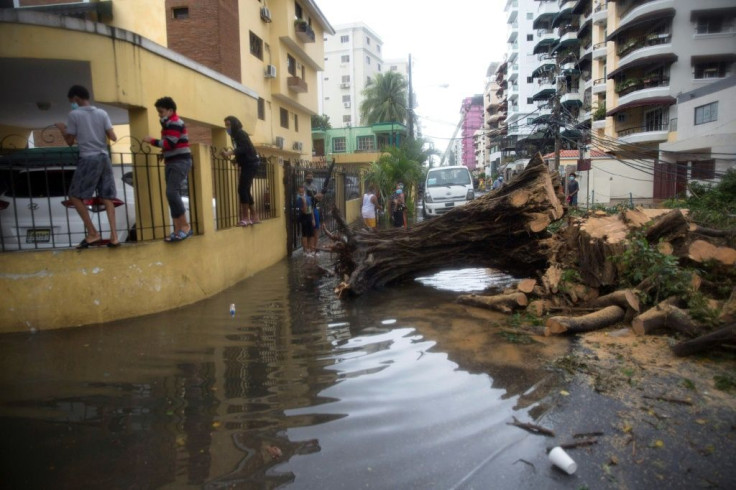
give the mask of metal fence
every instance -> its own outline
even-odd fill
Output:
[[[77,148],[45,148],[21,149],[0,147],[0,251],[67,248],[75,246],[85,238],[84,224],[68,198],[68,191],[78,160]],[[120,241],[132,242],[162,239],[172,232],[169,208],[166,198],[165,165],[158,152],[153,153],[151,147],[135,142],[129,151],[111,153],[117,193],[115,204],[115,227]],[[217,230],[236,226],[239,219],[238,178],[239,167],[218,156],[215,148],[208,159],[194,165],[212,165],[213,195],[211,207]],[[262,160],[252,186],[257,216],[262,220],[276,217],[277,206],[274,201],[275,164],[268,160]],[[207,210],[199,211],[194,167],[180,190],[189,221],[196,235],[202,232],[197,216],[206,216]],[[110,229],[104,206],[99,198],[84,200],[94,225],[102,233],[103,242],[109,239]]]

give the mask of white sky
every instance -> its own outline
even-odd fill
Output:
[[[383,43],[382,54],[384,59],[407,59],[411,53],[414,66],[412,77],[417,103],[415,111],[420,117],[424,137],[433,142],[438,150],[444,151],[460,119],[460,105],[465,97],[483,93],[487,68],[492,61],[503,61],[508,35],[505,15],[503,11],[506,0],[454,0],[442,3],[426,0],[314,0],[333,27],[354,22],[363,22],[379,36]]]

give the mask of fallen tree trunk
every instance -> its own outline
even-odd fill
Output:
[[[356,231],[350,236],[339,212],[333,212],[347,244],[337,251],[337,268],[350,276],[335,289],[341,297],[351,294],[361,294],[369,289],[412,277],[420,272],[447,267],[493,267],[521,277],[538,276],[546,266],[558,243],[546,230],[547,225],[563,217],[564,209],[555,190],[556,183],[538,153],[529,163],[524,171],[502,189],[482,196],[441,216],[418,223],[408,229],[398,228],[374,232]]]
[[[725,344],[736,344],[736,324],[732,324],[715,331],[688,341],[681,342],[672,347],[674,354],[678,356],[686,356],[705,351],[715,347],[721,346]]]
[[[625,309],[631,309],[636,312],[640,312],[640,301],[635,291],[628,289],[624,289],[593,299],[585,304],[586,307],[605,307],[615,305]]]
[[[615,305],[610,305],[596,312],[577,317],[561,316],[549,317],[545,323],[545,335],[548,336],[553,334],[570,333],[581,333],[601,329],[610,326],[623,320],[625,313],[624,309]]]
[[[457,298],[457,302],[462,304],[490,309],[506,313],[510,313],[517,309],[527,306],[528,300],[525,294],[521,292],[515,292],[515,293],[495,295],[494,296],[470,295],[462,295]]]
[[[679,332],[689,337],[693,337],[697,336],[699,328],[687,312],[669,303],[669,299],[650,309],[634,318],[631,323],[633,331],[638,335],[645,335],[653,333],[661,329],[667,329]]]

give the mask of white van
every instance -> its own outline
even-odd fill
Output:
[[[463,205],[474,198],[473,180],[469,170],[464,166],[446,166],[429,169],[426,177],[423,201],[423,214],[425,218],[441,215],[455,207]]]

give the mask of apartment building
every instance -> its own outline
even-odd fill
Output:
[[[499,113],[500,101],[497,93],[499,86],[495,76],[501,62],[491,62],[487,68],[486,77],[486,82],[483,95],[485,112],[483,113],[484,119],[483,130],[480,139],[482,146],[481,160],[483,164],[483,170],[489,176],[496,172],[501,161],[500,142],[501,136],[499,126],[503,123],[501,111]]]
[[[378,35],[365,24],[359,22],[335,27],[335,35],[324,39],[324,70],[320,78],[320,90],[319,107],[320,113],[328,116],[333,127],[360,126],[360,106],[363,100],[362,92],[369,81],[373,80],[377,74],[386,71],[382,55],[382,41]]]
[[[482,95],[477,95],[463,99],[460,112],[462,116],[460,136],[461,146],[460,160],[459,164],[466,166],[472,172],[476,169],[477,165],[478,143],[477,131],[483,127],[483,117],[484,107]]]
[[[533,24],[539,2],[535,0],[507,0],[504,11],[507,17],[508,35],[506,88],[505,89],[508,104],[507,120],[508,134],[507,144],[511,147],[515,147],[516,143],[528,137],[533,131],[531,120],[537,107],[533,99],[534,89],[531,76],[532,72],[536,67],[537,58],[533,52],[535,41]]]

